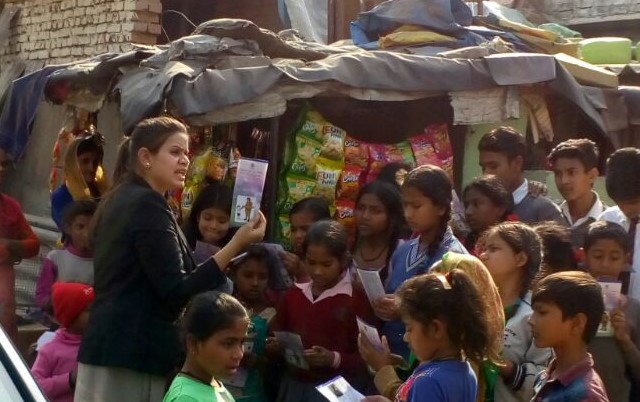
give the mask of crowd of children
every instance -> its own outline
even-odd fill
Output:
[[[556,146],[547,157],[564,202],[558,206],[544,195],[545,188],[524,178],[526,143],[522,135],[504,126],[486,134],[478,144],[483,175],[471,181],[462,192],[468,231],[458,234],[451,226],[453,185],[444,170],[427,164],[412,170],[402,164],[387,167],[383,176],[361,188],[356,201],[354,239],[340,223],[332,221],[329,205],[323,198],[306,198],[290,209],[292,250],[285,252],[271,244],[252,244],[223,268],[228,284],[193,297],[182,315],[183,356],[168,384],[164,402],[286,402],[326,400],[316,387],[341,375],[370,402],[393,401],[521,402],[588,401],[632,402],[640,400],[640,283],[631,267],[640,268],[640,241],[636,229],[640,212],[640,183],[630,180],[640,169],[640,149],[626,148],[613,152],[606,165],[606,188],[616,206],[607,208],[593,188],[598,173],[599,152],[594,143],[585,139],[566,141]],[[33,373],[51,401],[72,401],[76,382],[78,350],[93,296],[94,272],[88,229],[97,204],[92,200],[68,201],[58,222],[64,234],[64,248],[52,251],[43,262],[36,297],[56,335],[39,349]],[[219,182],[209,183],[200,191],[182,228],[196,263],[204,262],[231,240],[236,230],[230,227],[231,191]],[[371,299],[359,270],[377,272],[385,293]],[[86,173],[93,178],[101,155],[94,151],[96,162]],[[361,324],[381,333],[377,341]]]

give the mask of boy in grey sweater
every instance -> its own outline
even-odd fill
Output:
[[[514,212],[523,223],[534,224],[546,221],[554,221],[566,227],[567,223],[563,217],[558,206],[545,196],[534,196],[529,190],[529,183],[524,176],[524,164],[526,153],[526,142],[524,137],[512,128],[508,127],[501,127],[491,131],[483,136],[478,145],[479,153],[479,161],[483,174],[494,175],[500,179],[508,190],[512,192],[514,199]]]

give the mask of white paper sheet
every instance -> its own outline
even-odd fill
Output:
[[[318,386],[316,388],[325,398],[331,402],[361,402],[364,396],[349,384],[343,377],[340,376],[333,379],[328,382]]]
[[[367,339],[376,349],[383,350],[384,348],[381,339],[380,335],[375,327],[368,324],[364,321],[357,316],[357,323],[360,333],[367,338]]]
[[[357,273],[361,283],[370,302],[385,296],[386,293],[378,272],[376,271],[357,269]]]

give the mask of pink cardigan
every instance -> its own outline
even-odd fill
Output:
[[[69,384],[69,374],[73,371],[77,371],[78,365],[77,357],[81,341],[81,335],[72,333],[62,328],[56,331],[55,336],[52,341],[43,346],[38,353],[37,358],[32,368],[32,373],[46,396],[48,397],[51,402],[73,402],[74,395],[74,391]]]

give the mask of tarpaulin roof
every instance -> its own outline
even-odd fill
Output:
[[[340,47],[304,42],[288,31],[277,35],[245,20],[222,19],[206,22],[197,28],[194,35],[178,39],[168,46],[145,48],[123,54],[108,54],[92,60],[57,69],[48,76],[46,94],[50,99],[92,111],[99,110],[105,98],[115,91],[119,93],[123,130],[128,134],[141,119],[160,114],[165,107],[195,125],[206,125],[277,116],[285,113],[287,100],[313,97],[322,94],[341,95],[363,100],[399,101],[424,98],[456,91],[478,90],[495,87],[543,84],[576,104],[604,134],[604,124],[596,108],[585,96],[583,89],[567,71],[550,55],[530,53],[504,53],[477,59],[451,59],[383,51],[366,51],[352,46]],[[9,131],[14,128],[0,125],[0,137],[5,134],[23,138],[13,143],[26,144],[28,129]],[[63,86],[65,90],[55,90],[56,86]]]
[[[168,48],[148,49],[151,56],[138,65],[133,55],[119,57],[132,63],[126,68],[110,59],[83,70],[57,72],[50,78],[53,82],[63,75],[68,79],[75,76],[96,93],[108,94],[103,83],[110,82],[120,94],[122,118],[125,132],[129,132],[140,120],[159,113],[165,106],[188,120],[224,122],[222,115],[230,108],[245,105],[249,110],[240,113],[245,119],[282,114],[287,99],[311,97],[324,91],[341,92],[346,95],[374,100],[402,100],[461,90],[471,90],[502,86],[547,83],[582,108],[598,127],[603,127],[597,111],[585,99],[577,82],[550,55],[513,53],[494,55],[481,59],[450,59],[382,51],[365,51],[360,49],[334,47],[284,39],[247,21],[222,19],[210,21],[199,27],[196,32],[215,33],[220,36],[194,35],[175,40]],[[122,73],[116,80],[105,79],[116,66]],[[228,118],[238,118],[238,110]],[[106,62],[112,69],[103,67]]]

